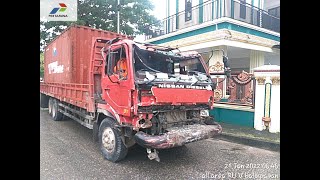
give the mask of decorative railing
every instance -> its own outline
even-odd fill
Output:
[[[170,16],[154,24],[145,27],[144,32],[146,36],[146,39],[150,39],[186,28],[192,26],[224,17],[227,17],[244,22],[260,27],[277,32],[280,32],[280,18],[270,15],[268,12],[246,3],[242,1],[234,0],[210,0],[196,6],[191,7],[190,10],[185,11],[185,10]]]
[[[212,79],[216,82],[218,82],[217,86],[215,90],[215,103],[228,104],[242,105],[246,106],[250,106],[254,109],[254,103],[255,81],[252,74],[242,71],[241,73],[239,72],[233,72],[230,78],[222,79],[223,78],[218,79],[214,78]]]

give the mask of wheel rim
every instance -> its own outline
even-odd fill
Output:
[[[56,109],[55,105],[52,105],[52,117],[55,117],[56,113]]]
[[[114,150],[115,144],[115,136],[113,131],[110,127],[106,127],[108,128],[104,129],[102,136],[102,143],[104,147],[108,152],[112,152]]]
[[[53,113],[52,112],[52,104],[50,99],[48,105],[49,114]]]

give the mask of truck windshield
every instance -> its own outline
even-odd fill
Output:
[[[187,56],[183,56],[180,54],[169,51],[155,50],[146,50],[134,45],[134,60],[135,76],[138,81],[150,81],[150,80],[154,82],[159,81],[174,81],[182,83],[184,82],[195,83],[209,83],[211,82],[208,78],[205,70],[200,60],[200,56],[196,55]],[[162,78],[156,78],[160,76]]]
[[[136,71],[141,71],[139,70],[145,71],[158,72],[164,73],[173,74],[178,71],[174,69],[180,68],[179,69],[179,74],[187,74],[189,70],[190,71],[195,71],[203,73],[205,73],[205,70],[203,66],[200,61],[199,57],[183,57],[173,53],[164,51],[151,51],[138,48],[140,47],[135,46],[134,50],[135,68]]]

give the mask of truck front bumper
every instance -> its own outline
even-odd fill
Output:
[[[167,128],[168,132],[161,135],[150,135],[145,133],[141,131],[137,132],[134,137],[137,144],[138,144],[143,147],[153,149],[166,149],[184,145],[185,144],[201,140],[210,138],[216,135],[221,134],[222,130],[222,128],[219,124],[209,125],[205,125],[196,124],[192,125],[187,125],[176,127]]]

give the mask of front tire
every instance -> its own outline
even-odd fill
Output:
[[[116,123],[115,122],[115,121],[109,118],[105,118],[101,123],[99,129],[99,144],[103,155],[105,159],[106,159],[113,162],[117,162],[123,159],[127,155],[128,151],[128,150],[124,144],[121,137],[121,132],[115,128]]]

